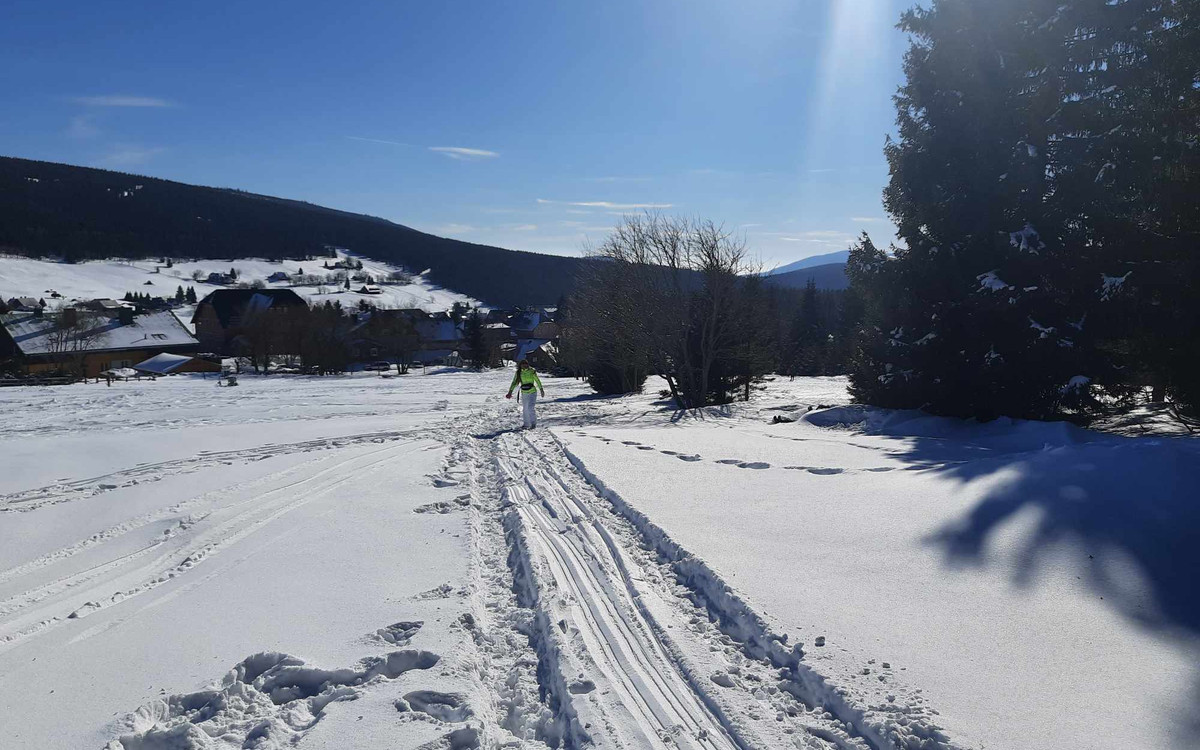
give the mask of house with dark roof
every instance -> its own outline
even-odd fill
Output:
[[[106,370],[127,367],[163,352],[182,354],[198,351],[198,342],[169,310],[136,316],[127,307],[115,318],[72,307],[53,312],[40,310],[16,312],[0,315],[0,359],[12,359],[30,374],[65,371],[93,378]]]
[[[464,346],[462,326],[446,312],[429,312],[416,308],[400,309],[376,309],[365,315],[352,331],[352,344],[359,359],[396,357],[401,351],[408,360],[402,364],[417,363],[431,364],[450,361]],[[397,325],[397,320],[404,320],[409,325],[402,327]],[[402,340],[403,346],[397,346]]]
[[[231,352],[235,347],[236,339],[244,333],[246,323],[256,314],[271,314],[290,309],[307,307],[306,302],[291,289],[221,289],[212,292],[199,302],[192,318],[196,333],[202,347],[209,351],[221,353]]]

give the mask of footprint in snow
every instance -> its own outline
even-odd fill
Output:
[[[402,621],[377,630],[370,637],[375,640],[379,640],[392,645],[401,646],[406,646],[423,625],[423,621]]]
[[[362,659],[353,668],[323,669],[306,664],[303,659],[280,652],[262,652],[247,657],[226,674],[220,687],[161,698],[129,715],[118,724],[126,731],[106,745],[106,750],[119,750],[130,747],[198,747],[210,744],[212,740],[207,731],[218,731],[222,741],[232,741],[239,747],[254,747],[270,732],[272,740],[288,746],[294,745],[323,718],[329,704],[359,699],[366,684],[394,679],[411,670],[429,670],[441,660],[439,654],[418,650],[403,650]]]
[[[873,467],[865,469],[866,471],[873,472],[888,472],[893,471],[895,467]]]
[[[719,464],[732,465],[737,465],[743,462],[739,459],[720,459],[715,461],[715,462]]]
[[[447,598],[453,594],[453,588],[448,584],[443,584],[430,590],[417,594],[413,598],[419,600],[442,599]]]
[[[401,712],[413,711],[424,713],[436,719],[446,722],[466,721],[473,713],[462,695],[458,694],[445,693],[429,690],[417,690],[405,694],[402,699],[395,700],[394,707]]]
[[[651,446],[638,445],[636,449],[645,451],[649,450],[653,450],[655,449]]]
[[[641,445],[635,441],[622,441],[620,442],[624,445],[632,446]]]
[[[737,464],[738,468],[749,469],[757,469],[755,470],[767,469],[772,466],[766,462],[742,462]]]
[[[702,457],[698,455],[676,455],[677,458],[686,462],[697,462],[702,460]]]
[[[818,468],[815,467],[806,469],[809,473],[817,475],[831,475],[843,473],[845,470],[842,468]]]

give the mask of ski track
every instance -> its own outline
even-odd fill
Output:
[[[650,748],[697,750],[738,750],[784,746],[859,750],[892,746],[866,742],[857,728],[816,700],[810,708],[788,690],[777,687],[779,667],[765,658],[750,664],[741,654],[749,650],[715,628],[701,593],[680,585],[674,573],[663,574],[657,562],[630,553],[634,547],[644,555],[647,541],[580,472],[556,438],[546,430],[523,432],[505,428],[505,413],[497,409],[473,419],[458,442],[464,448],[448,464],[466,460],[489,498],[473,498],[483,529],[501,524],[517,606],[528,612],[528,645],[537,658],[538,693],[546,712],[536,736],[553,747]],[[721,664],[761,684],[762,690],[726,690],[712,670]]]
[[[0,653],[19,646],[21,642],[71,620],[78,619],[150,591],[185,574],[197,566],[288,513],[386,461],[395,459],[398,446],[392,445],[342,459],[315,472],[259,493],[249,492],[246,499],[217,508],[202,516],[184,519],[161,538],[137,550],[36,587],[0,602],[0,615],[6,622],[0,629]],[[4,572],[5,578],[19,575],[73,555],[81,549],[147,523],[145,516],[48,555],[21,567]],[[304,471],[302,466],[263,479],[272,480]],[[150,560],[142,560],[163,546],[168,547]],[[238,486],[221,491],[227,495],[246,488]]]
[[[161,462],[143,464],[93,477],[63,482],[0,495],[0,512],[28,512],[46,506],[93,496],[123,487],[127,487],[146,482],[156,482],[170,475],[190,473],[221,464],[231,465],[234,461],[245,463],[263,460],[279,455],[333,449],[370,442],[380,443],[394,441],[422,434],[423,430],[414,429],[399,431],[384,431],[317,439],[288,444],[269,444],[253,448],[225,451],[203,451],[193,456]]]
[[[552,571],[556,590],[572,600],[572,623],[580,629],[590,657],[609,682],[614,685],[624,707],[633,714],[649,746],[667,746],[664,738],[670,737],[676,747],[733,750],[745,746],[731,738],[729,728],[709,708],[672,662],[634,602],[608,547],[593,527],[585,522],[589,514],[562,486],[555,486],[544,468],[536,467],[537,455],[519,463],[505,457],[500,460],[509,479],[509,499],[515,506],[525,530]],[[510,447],[523,453],[534,446],[523,434],[520,441],[508,440]]]
[[[748,748],[789,746],[848,750],[949,749],[955,747],[923,708],[909,705],[907,688],[889,687],[906,701],[861,705],[804,663],[804,650],[771,631],[765,621],[701,561],[695,559],[593,476],[549,430],[515,431],[495,423],[500,411],[485,425],[471,424],[476,463],[491,462],[502,489],[501,509],[515,587],[526,590],[523,599],[534,615],[531,642],[542,660],[538,677],[562,727],[563,747]],[[580,424],[570,416],[548,409],[558,424]]]

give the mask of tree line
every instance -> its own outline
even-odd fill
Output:
[[[853,249],[846,273],[864,304],[864,319],[851,368],[852,393],[862,402],[980,418],[1087,416],[1147,399],[1168,399],[1185,418],[1200,409],[1200,123],[1200,4],[1195,0],[1084,2],[1077,0],[945,0],[904,13],[900,26],[913,39],[904,61],[906,81],[896,96],[898,135],[885,146],[891,174],[884,204],[899,228],[900,244],[885,253],[864,236]]]
[[[756,384],[772,373],[813,375],[842,373],[849,358],[859,307],[853,293],[820,291],[811,284],[802,292],[765,285],[744,241],[711,221],[648,214],[625,218],[591,254],[595,260],[577,282],[575,292],[560,305],[559,316],[563,326],[559,358],[566,371],[585,376],[597,393],[614,394],[640,391],[650,374],[662,376],[673,403],[684,409],[749,399]]]

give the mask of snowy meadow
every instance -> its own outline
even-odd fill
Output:
[[[1200,614],[1194,595],[1200,564],[1200,442],[1182,437],[1118,437],[1059,424],[1002,420],[981,424],[851,405],[843,378],[776,378],[749,403],[680,414],[659,398],[653,379],[642,395],[598,399],[579,381],[548,378],[537,430],[521,432],[515,404],[502,398],[513,372],[432,371],[400,377],[247,377],[234,389],[194,375],[106,385],[3,389],[5,470],[0,474],[0,746],[7,748],[574,748],[1196,748]]]

